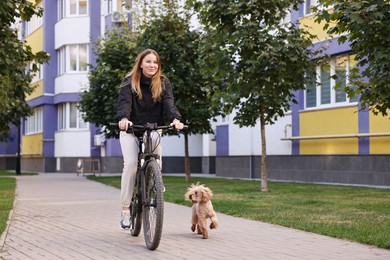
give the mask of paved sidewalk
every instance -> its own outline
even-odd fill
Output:
[[[17,176],[17,199],[7,232],[0,241],[0,259],[14,260],[21,259],[110,259],[268,259],[352,259],[382,260],[390,259],[390,250],[386,250],[269,224],[219,214],[220,228],[209,231],[209,239],[205,240],[190,231],[190,207],[166,203],[163,235],[159,248],[152,252],[145,247],[142,231],[140,237],[132,237],[128,232],[120,231],[118,223],[120,213],[119,190],[72,174],[41,174],[37,176]]]

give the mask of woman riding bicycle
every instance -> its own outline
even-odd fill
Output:
[[[120,226],[123,230],[130,228],[130,213],[129,208],[134,189],[137,167],[138,146],[137,141],[137,137],[132,134],[126,132],[130,124],[143,125],[147,123],[156,123],[163,126],[163,116],[165,116],[177,130],[181,130],[184,126],[180,121],[181,116],[175,105],[170,82],[168,78],[162,75],[160,58],[157,52],[151,49],[147,49],[139,54],[130,73],[128,73],[121,83],[118,101],[117,116],[119,121],[118,125],[120,130],[120,142],[124,163],[121,180],[121,202],[122,208]],[[159,144],[155,152],[161,157],[162,153],[161,144]]]

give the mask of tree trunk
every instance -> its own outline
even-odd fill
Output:
[[[261,191],[265,191],[264,192],[268,191],[267,176],[266,157],[266,144],[265,125],[265,120],[264,111],[262,107],[260,107],[260,119],[261,139],[262,150],[261,165]]]
[[[185,172],[186,176],[185,178],[187,182],[190,182],[191,180],[190,163],[189,155],[188,140],[188,133],[184,134],[185,144]]]

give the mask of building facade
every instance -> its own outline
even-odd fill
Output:
[[[50,61],[42,66],[31,84],[35,86],[35,91],[25,99],[33,109],[33,115],[22,120],[21,143],[21,165],[22,171],[40,172],[76,172],[79,160],[98,159],[100,172],[121,172],[123,164],[119,143],[116,139],[104,140],[101,135],[95,134],[99,131],[94,125],[83,121],[83,116],[79,109],[80,93],[88,87],[88,77],[90,65],[95,66],[96,58],[94,52],[95,43],[103,36],[106,31],[122,23],[127,23],[131,26],[137,26],[132,17],[132,13],[137,11],[137,7],[132,1],[112,0],[43,0],[35,1],[44,11],[42,17],[34,16],[27,22],[21,22],[20,26],[21,38],[27,42],[34,52],[45,51],[50,55]],[[12,128],[13,141],[0,144],[0,166],[5,169],[14,169],[15,163],[17,129]],[[184,147],[184,138],[169,137],[164,152],[167,156],[166,162],[183,161]],[[199,141],[194,141],[189,142],[194,143],[190,152],[199,160],[201,157]],[[185,166],[169,168],[182,172]],[[202,140],[201,136],[194,138]]]
[[[23,23],[23,37],[35,51],[45,50],[51,57],[49,63],[44,65],[32,83],[37,86],[34,93],[26,98],[34,110],[34,115],[23,120],[22,139],[22,171],[75,173],[80,159],[93,159],[99,161],[99,172],[120,173],[123,165],[119,142],[115,139],[105,140],[98,134],[95,125],[84,122],[78,107],[81,91],[88,87],[89,64],[95,66],[94,44],[104,33],[118,23],[130,23],[137,26],[131,14],[140,8],[130,1],[112,0],[43,0],[39,3],[44,9],[43,18],[34,17],[29,23]],[[335,90],[336,81],[331,76],[335,74],[339,75],[341,87],[347,84],[349,70],[355,65],[354,58],[348,43],[339,45],[336,37],[330,38],[314,20],[309,7],[316,4],[316,0],[307,0],[288,18],[302,26],[308,25],[318,36],[318,41],[313,42],[314,47],[326,45],[330,58],[327,65],[317,68],[317,84],[295,93],[298,101],[286,115],[274,124],[266,127],[268,178],[277,180],[366,185],[390,186],[390,120],[359,109],[358,98],[350,99],[341,89]],[[261,175],[261,151],[260,126],[240,128],[233,124],[234,113],[211,124],[216,134],[190,136],[189,147],[192,173],[214,174],[221,177],[258,179]],[[163,173],[184,173],[184,137],[163,137]],[[13,169],[16,142],[0,143],[0,164],[2,168]]]
[[[322,25],[315,22],[310,7],[318,4],[318,0],[306,0],[300,7],[298,11],[291,11],[291,21],[311,30],[317,36],[318,40],[312,43],[314,48],[327,47],[326,52],[330,57],[326,64],[317,68],[317,84],[313,85],[295,93],[298,103],[292,105],[291,113],[272,126],[266,127],[267,137],[267,168],[268,178],[279,180],[327,183],[340,183],[362,185],[390,186],[390,121],[388,117],[376,116],[371,112],[359,109],[358,97],[350,99],[343,90],[348,82],[349,71],[356,65],[349,43],[338,44],[338,36],[330,37],[322,30]],[[259,130],[252,135],[249,130],[239,129],[231,124],[220,124],[216,126],[217,136],[216,176],[260,178],[261,174],[260,163],[261,156],[259,137]],[[250,142],[246,142],[244,136],[253,136]],[[339,90],[334,88],[336,84],[340,84]],[[332,78],[336,73],[338,80]]]

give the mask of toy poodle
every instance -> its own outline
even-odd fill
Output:
[[[192,224],[191,229],[194,233],[197,229],[197,233],[202,235],[203,240],[208,238],[208,233],[206,225],[207,225],[207,218],[211,219],[210,229],[215,229],[218,225],[218,220],[215,212],[212,205],[211,200],[213,194],[211,190],[203,184],[196,183],[198,184],[191,184],[187,191],[185,195],[185,199],[192,202]]]

